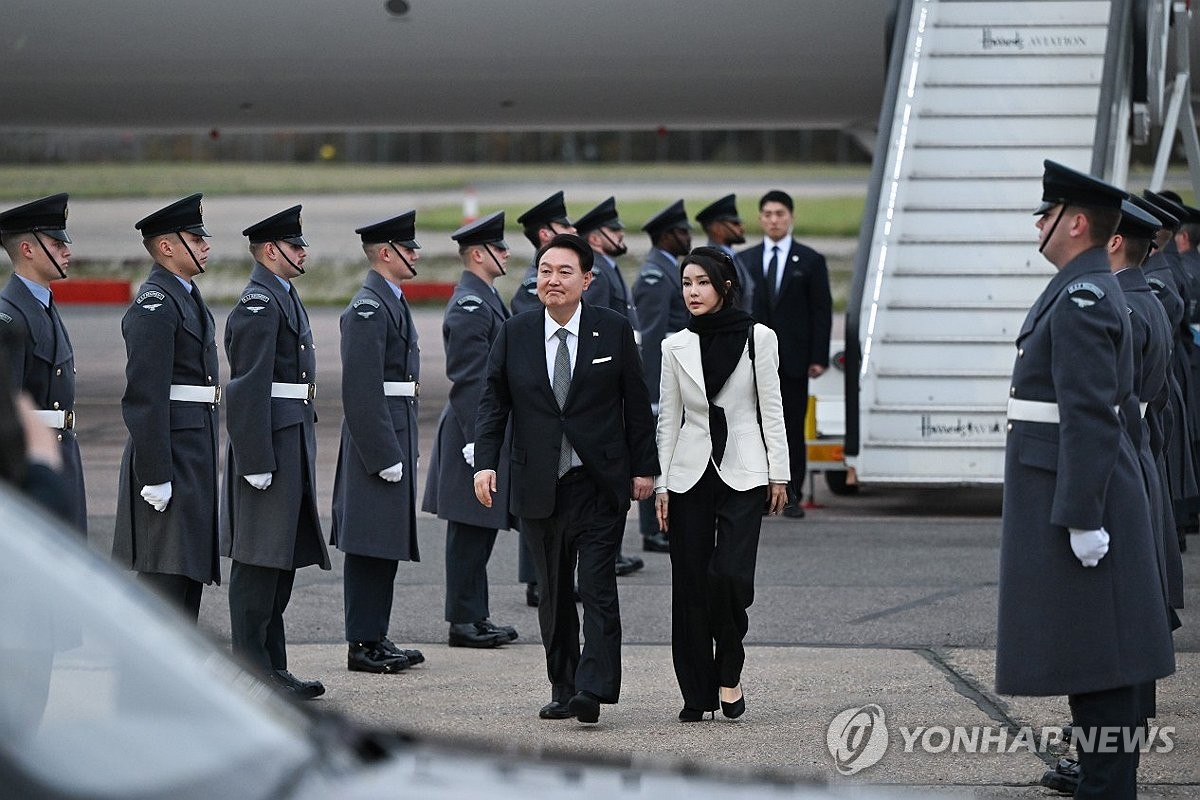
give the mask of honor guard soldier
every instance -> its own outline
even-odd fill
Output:
[[[447,520],[445,559],[446,588],[445,617],[449,625],[448,643],[452,647],[490,648],[516,640],[517,632],[511,627],[494,625],[490,620],[487,567],[498,530],[514,527],[508,509],[508,471],[506,463],[498,472],[498,498],[489,509],[475,502],[474,485],[475,422],[485,383],[488,353],[503,323],[510,315],[493,286],[495,279],[504,274],[509,250],[504,238],[504,214],[503,210],[456,230],[450,237],[458,243],[464,270],[445,311],[442,329],[447,375],[451,382],[448,402],[439,420],[422,509]],[[502,450],[502,462],[508,458],[508,444]]]
[[[1104,249],[1117,226],[1124,193],[1094,178],[1046,160],[1042,206],[1036,211],[1041,253],[1059,270],[1027,314],[1019,333],[1009,401],[999,586],[996,691],[1014,695],[1067,695],[1077,731],[1082,778],[1076,797],[1135,797],[1137,749],[1119,743],[1115,753],[1085,743],[1099,741],[1101,729],[1119,729],[1118,740],[1131,736],[1142,720],[1138,686],[1173,673],[1174,657],[1166,607],[1163,601],[1149,509],[1134,443],[1122,419],[1140,413],[1133,397],[1132,337],[1127,306]],[[1073,610],[1057,624],[1047,624],[1047,611],[1060,607],[1065,596]]]
[[[419,561],[416,527],[417,398],[419,386],[419,353],[417,331],[400,285],[416,275],[415,210],[358,229],[370,267],[363,284],[341,316],[342,395],[344,414],[334,483],[331,543],[344,552],[344,608],[349,670],[393,674],[425,660],[420,651],[400,649],[387,638],[398,561]]]
[[[86,536],[87,524],[86,497],[80,452],[74,429],[75,379],[76,372],[70,339],[52,298],[51,282],[66,279],[71,254],[66,226],[68,194],[55,194],[0,213],[0,241],[13,263],[13,275],[0,294],[0,323],[16,334],[18,350],[9,354],[12,387],[22,389],[30,395],[39,420],[54,430],[60,445],[63,483],[68,506],[60,511],[64,517]]]
[[[520,215],[517,220],[523,227],[524,234],[536,250],[540,248],[554,236],[561,233],[575,233],[576,229],[567,216],[563,192],[560,190]],[[510,303],[513,314],[535,309],[539,309],[543,306],[537,295],[536,263],[531,263]]]
[[[660,385],[662,340],[668,335],[685,328],[690,316],[682,296],[682,281],[677,261],[691,250],[691,227],[681,199],[651,217],[641,228],[650,236],[652,247],[642,266],[633,288],[634,303],[641,328],[641,349],[644,374],[653,410],[657,417]],[[639,527],[643,540],[643,550],[653,552],[668,552],[669,544],[666,535],[659,531],[654,502],[653,498],[639,503]]]
[[[1164,224],[1157,237],[1158,251],[1152,254],[1144,269],[1147,280],[1170,318],[1172,329],[1170,425],[1166,431],[1165,457],[1178,549],[1186,549],[1186,524],[1200,505],[1200,486],[1197,482],[1194,461],[1190,397],[1192,392],[1191,353],[1195,346],[1190,328],[1187,322],[1186,278],[1183,274],[1174,235],[1188,213],[1185,208],[1160,194],[1145,190],[1142,199],[1150,205],[1152,211]]]
[[[701,226],[708,238],[707,245],[721,250],[733,259],[738,278],[742,286],[738,306],[748,313],[753,313],[753,292],[755,284],[745,265],[736,256],[733,245],[745,244],[746,240],[743,224],[736,206],[736,194],[727,194],[699,211],[694,220]]]
[[[287,694],[307,700],[325,693],[320,681],[300,681],[288,671],[283,615],[291,596],[296,569],[314,564],[331,569],[316,505],[315,476],[315,347],[308,316],[292,280],[305,273],[307,243],[302,232],[299,204],[244,229],[254,263],[249,282],[226,323],[225,346],[231,377],[225,389],[228,442],[221,522],[221,554],[232,559],[229,580],[229,599],[233,653]]]
[[[198,617],[203,584],[220,581],[218,550],[218,503],[219,369],[214,320],[193,279],[203,272],[210,251],[202,218],[201,194],[193,194],[153,213],[135,224],[155,263],[121,322],[127,354],[127,386],[122,399],[122,414],[129,436],[121,461],[113,558],[137,571],[140,579],[184,609],[193,621]]]
[[[640,345],[637,316],[632,295],[614,259],[627,252],[624,236],[624,226],[619,217],[613,197],[609,197],[577,220],[575,225],[577,234],[586,240],[593,251],[594,259],[591,282],[584,293],[584,300],[590,304],[610,308],[628,319],[635,332],[635,337]],[[622,577],[645,567],[641,557],[627,555],[619,551],[615,563],[616,574]]]

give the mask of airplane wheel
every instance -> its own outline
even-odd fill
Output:
[[[844,470],[838,471],[828,471],[824,472],[825,480],[829,489],[834,495],[843,496],[853,495],[858,493],[858,485],[847,483],[848,472]]]

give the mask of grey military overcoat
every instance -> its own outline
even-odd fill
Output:
[[[537,264],[532,262],[525,272],[520,283],[511,300],[510,307],[512,314],[517,314],[543,307],[537,292]]]
[[[115,560],[140,572],[179,574],[203,583],[219,582],[218,533],[218,408],[214,404],[169,400],[171,384],[210,386],[220,382],[214,320],[194,283],[191,294],[173,274],[156,264],[122,319],[122,332],[127,350],[126,389],[122,399],[122,415],[129,433],[120,469],[113,551]],[[172,482],[173,497],[163,513],[155,510],[139,496],[143,486]]]
[[[330,569],[316,504],[315,471],[315,408],[309,400],[271,397],[271,383],[316,384],[315,348],[308,316],[294,287],[289,291],[276,276],[260,264],[255,264],[248,283],[226,323],[225,346],[231,377],[225,389],[225,416],[229,437],[222,497],[221,554],[243,563],[279,569],[294,569],[314,564]],[[271,472],[273,481],[265,491],[251,487],[241,476]]]
[[[1000,569],[996,691],[1016,695],[1056,695],[1084,693],[1144,683],[1173,673],[1174,657],[1165,604],[1162,597],[1148,504],[1133,443],[1115,407],[1130,413],[1133,375],[1132,340],[1125,300],[1101,248],[1091,248],[1054,276],[1029,312],[1019,333],[1010,393],[1015,399],[1057,404],[1060,423],[1011,420],[1007,437]],[[1068,528],[1095,529],[1103,526],[1111,536],[1110,550],[1095,568],[1084,568],[1071,549]]]
[[[417,333],[406,304],[398,299],[384,278],[372,270],[340,318],[344,416],[334,484],[331,542],[345,553],[394,560],[419,560],[416,526],[417,397],[385,396],[383,382],[414,382],[419,380],[419,353]],[[384,480],[377,473],[398,463],[403,463],[403,479],[395,484]]]
[[[75,367],[71,342],[56,309],[44,308],[21,279],[14,275],[0,293],[0,325],[10,326],[22,343],[22,352],[10,354],[11,386],[24,388],[38,409],[73,411],[75,404]],[[70,507],[65,515],[80,531],[87,532],[86,496],[82,463],[75,430],[58,430],[62,460],[62,474],[65,494]]]
[[[497,474],[498,488],[491,508],[483,507],[475,497],[473,479],[475,469],[464,461],[462,450],[467,443],[475,441],[475,422],[486,381],[487,360],[491,346],[508,314],[501,300],[481,278],[464,271],[445,310],[442,330],[446,361],[446,374],[452,383],[447,404],[440,417],[433,448],[422,506],[423,511],[437,514],[439,518],[484,528],[507,529],[514,526],[508,512],[509,436],[505,441]]]
[[[656,407],[659,399],[661,367],[661,342],[667,335],[687,327],[690,316],[682,296],[682,284],[677,259],[659,248],[653,248],[647,257],[634,284],[633,294],[641,336],[641,350],[645,378],[651,401]]]

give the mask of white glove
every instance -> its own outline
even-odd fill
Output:
[[[250,474],[242,476],[254,488],[260,490],[266,490],[272,483],[273,477],[272,473],[263,473],[259,474]]]
[[[1070,542],[1073,551],[1084,567],[1096,567],[1101,559],[1105,556],[1109,548],[1110,536],[1102,526],[1098,530],[1070,529]]]
[[[462,449],[462,454],[465,461],[469,466],[473,467],[475,466],[474,451],[474,442],[468,442]]]
[[[400,482],[403,476],[403,462],[400,462],[379,472],[378,475],[386,481],[393,483]]]
[[[156,485],[147,485],[142,488],[140,494],[142,498],[158,512],[163,512],[172,498],[172,485],[170,481]]]

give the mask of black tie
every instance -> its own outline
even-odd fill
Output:
[[[766,281],[768,285],[768,298],[773,306],[777,296],[778,270],[778,262],[779,248],[777,244],[772,247],[772,254],[768,264],[766,276]]]

